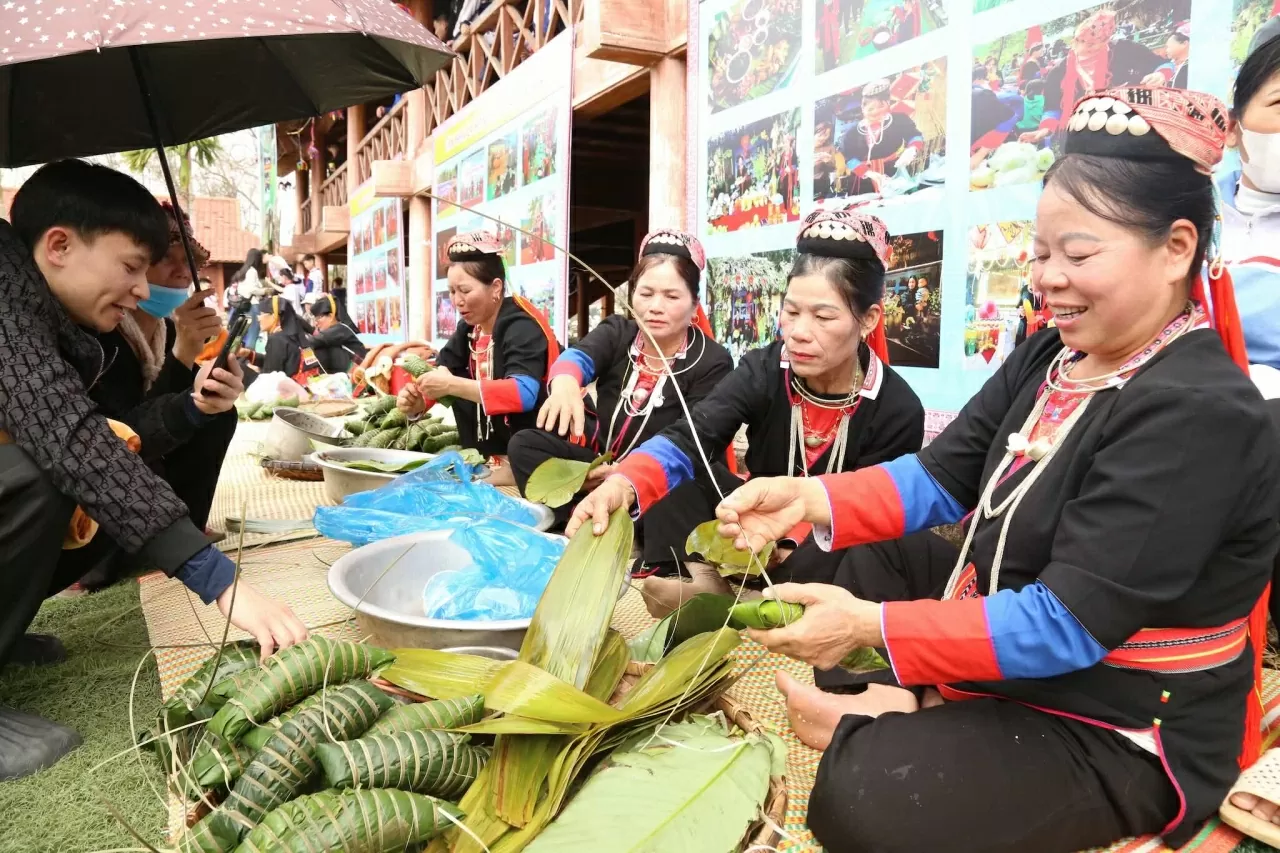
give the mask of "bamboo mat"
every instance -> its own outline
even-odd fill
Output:
[[[241,421],[223,465],[208,522],[210,529],[228,534],[219,547],[230,553],[238,548],[240,535],[230,529],[226,519],[245,517],[254,521],[311,520],[317,506],[329,504],[323,495],[323,482],[290,480],[269,475],[259,464],[259,450],[271,422]],[[246,548],[316,536],[313,527],[300,531],[285,533],[250,533],[243,536]]]

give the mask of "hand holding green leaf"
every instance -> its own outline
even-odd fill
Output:
[[[720,536],[718,530],[720,522],[715,519],[699,525],[690,533],[685,544],[685,551],[690,554],[699,553],[706,562],[716,566],[722,575],[744,574],[754,576],[759,574],[762,567],[766,565],[775,548],[775,543],[771,542],[754,555],[749,551],[736,549],[733,540]]]
[[[582,490],[589,474],[595,469],[610,462],[612,458],[612,453],[606,453],[589,462],[556,458],[548,459],[538,466],[530,476],[525,489],[526,499],[554,508],[562,506],[570,502],[577,493]]]

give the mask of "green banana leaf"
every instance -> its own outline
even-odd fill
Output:
[[[608,463],[612,458],[612,453],[606,453],[589,462],[552,457],[541,463],[529,477],[525,490],[526,499],[554,508],[562,506],[570,502],[582,488],[590,472],[600,465]]]
[[[474,655],[459,654],[430,649],[397,649],[395,662],[381,673],[381,677],[399,687],[437,700],[461,698],[484,692],[484,687],[502,665],[502,661]]]
[[[775,543],[769,543],[755,556],[749,551],[736,549],[732,540],[720,536],[718,532],[719,520],[712,520],[698,525],[688,536],[685,545],[686,552],[690,554],[699,553],[707,563],[714,565],[725,575],[745,574],[749,576],[758,575],[762,566],[766,565],[775,547]]]
[[[469,697],[397,705],[381,717],[370,730],[370,734],[390,734],[395,732],[422,729],[452,729],[480,722],[484,714],[484,696],[477,694]]]
[[[360,471],[389,474],[403,474],[414,470],[422,466],[429,460],[425,458],[400,462],[379,462],[372,460],[334,461],[341,467]]]
[[[656,662],[672,649],[698,634],[719,630],[729,622],[729,613],[736,599],[733,595],[725,594],[702,593],[693,597],[629,643],[632,659],[642,662]]]
[[[524,849],[530,853],[571,853],[606,850],[612,853],[639,853],[646,850],[667,853],[734,853],[764,802],[773,765],[775,742],[757,734],[735,739],[695,727],[668,726],[630,750],[615,751],[566,806],[562,814]],[[644,791],[644,808],[636,808],[636,794]]]

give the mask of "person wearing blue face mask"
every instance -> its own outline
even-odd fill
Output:
[[[99,335],[108,366],[89,394],[105,416],[129,425],[141,438],[143,457],[151,468],[164,478],[188,507],[193,523],[206,528],[221,465],[238,423],[233,404],[243,390],[242,371],[234,359],[227,369],[208,376],[210,364],[202,368],[194,362],[208,340],[220,334],[223,325],[215,310],[205,305],[205,292],[191,293],[191,275],[178,230],[178,219],[171,205],[162,203],[170,227],[168,254],[148,269],[149,296],[128,312],[116,330]],[[131,568],[120,549],[111,549],[80,581],[81,588],[95,590],[111,584]],[[184,214],[183,219],[198,267],[206,264],[210,253],[196,241]]]

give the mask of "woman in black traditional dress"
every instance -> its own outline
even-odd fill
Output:
[[[1217,255],[1211,169],[1222,158],[1227,108],[1203,93],[1133,87],[1100,92],[1082,100],[1069,119],[1065,153],[1047,174],[1037,214],[1033,276],[1058,324],[1019,346],[944,432],[921,452],[875,468],[815,480],[765,479],[748,482],[718,507],[722,534],[757,549],[805,518],[828,548],[846,548],[837,583],[776,586],[772,595],[807,607],[792,626],[751,635],[771,649],[828,669],[857,647],[884,648],[895,683],[849,697],[826,694],[779,673],[793,728],[808,745],[825,750],[809,805],[809,826],[828,850],[1068,853],[1154,832],[1175,848],[1192,838],[1260,748],[1261,699],[1258,690],[1272,561],[1280,547],[1280,451],[1265,405],[1250,379],[1230,282]],[[963,548],[908,534],[973,513]],[[896,576],[900,594],[876,598],[867,578]],[[1201,273],[1209,256],[1207,301]]]
[[[606,452],[612,454],[612,463],[599,466],[589,475],[586,491],[594,487],[635,447],[683,417],[681,396],[690,407],[702,399],[734,368],[728,351],[713,339],[697,298],[706,255],[693,235],[665,229],[649,234],[642,243],[639,259],[629,281],[631,310],[649,333],[643,335],[637,320],[617,314],[606,318],[577,344],[561,354],[550,372],[549,395],[538,414],[538,429],[519,431],[511,441],[509,454],[513,475],[522,495],[532,472],[547,459],[559,458],[589,461]],[[657,536],[645,539],[644,564],[655,566],[671,560],[670,543]],[[595,403],[584,400],[584,387],[595,382]],[[556,511],[562,525],[573,506],[569,503]],[[702,501],[694,483],[684,487],[694,500]],[[672,381],[680,390],[679,396],[669,385]]]
[[[474,448],[498,462],[505,458],[512,433],[535,426],[536,409],[544,398],[543,388],[549,369],[559,354],[558,344],[541,312],[523,297],[506,295],[506,271],[502,258],[503,246],[491,232],[482,231],[455,236],[448,246],[448,291],[460,317],[455,331],[437,357],[436,367],[402,388],[396,405],[412,418],[420,418],[438,399],[451,398],[462,447]]]
[[[323,369],[329,373],[344,373],[364,358],[368,351],[355,332],[353,323],[347,314],[345,306],[332,294],[320,294],[310,309],[315,326],[315,332],[304,339],[305,345],[311,348]]]
[[[691,411],[698,443],[707,460],[719,458],[745,423],[749,445],[745,460],[751,476],[798,476],[852,470],[918,451],[923,441],[923,407],[914,392],[886,363],[881,304],[889,237],[880,219],[851,209],[811,213],[802,226],[797,247],[799,253],[789,277],[780,320],[783,340],[745,353],[734,371]],[[694,526],[711,519],[720,496],[743,483],[717,462],[711,465],[716,482],[706,476],[689,422],[682,420],[637,448],[575,509],[570,530],[603,507],[634,506],[643,514],[647,538],[659,535],[683,553],[683,542]],[[725,589],[725,581],[710,567],[688,562],[694,583],[658,578],[645,579],[646,603],[655,615],[667,612],[689,594]],[[789,571],[818,571],[808,567],[810,553],[819,551],[800,528],[787,536],[793,545],[806,544],[787,560]],[[701,501],[681,500],[677,512],[664,512],[671,492],[690,480],[699,484]]]
[[[307,344],[307,338],[310,331],[289,300],[281,296],[267,296],[260,301],[258,318],[261,330],[267,337],[265,349],[261,355],[247,348],[241,348],[238,354],[244,364],[255,368],[256,372],[246,372],[246,386],[251,385],[258,374],[283,372],[305,388],[307,379],[322,373],[320,363]]]

